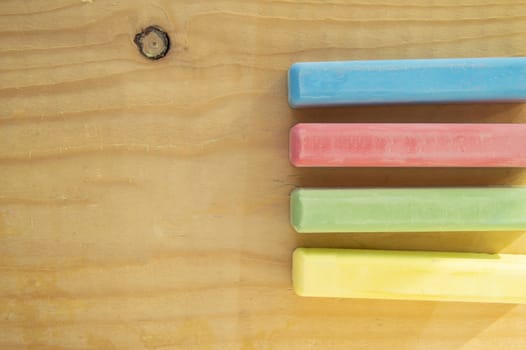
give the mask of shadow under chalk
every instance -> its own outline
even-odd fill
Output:
[[[459,103],[455,104],[413,104],[379,105],[321,108],[291,109],[291,115],[296,122],[343,123],[515,123],[526,122],[526,104],[520,103]]]
[[[335,233],[313,234],[297,234],[296,242],[298,247],[330,248],[370,249],[403,250],[444,251],[485,253],[498,253],[525,235],[525,231],[490,231],[486,232],[425,232],[363,233]]]

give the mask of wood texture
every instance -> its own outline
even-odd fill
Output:
[[[425,0],[242,1],[2,0],[0,4],[0,309],[0,349],[370,349],[522,349],[526,347],[526,306],[481,304],[314,299],[295,297],[290,286],[291,251],[298,246],[418,249],[526,253],[526,238],[522,232],[320,235],[301,237],[293,232],[288,223],[288,195],[295,186],[429,186],[526,184],[526,173],[519,169],[293,169],[288,162],[288,128],[297,121],[404,122],[526,122],[526,106],[519,104],[399,106],[293,111],[287,106],[286,69],[295,61],[314,60],[505,56],[526,56],[526,1]],[[156,23],[168,31],[175,45],[165,58],[154,63],[139,55],[132,38],[142,28]]]

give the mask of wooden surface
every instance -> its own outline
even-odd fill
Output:
[[[286,69],[294,61],[323,60],[526,55],[526,1],[477,1],[473,0],[401,1],[286,0],[248,1],[1,0],[0,5],[0,349],[424,349],[526,349],[526,306],[489,304],[313,299],[295,297],[291,289],[290,274],[291,251],[298,246],[426,249],[526,253],[526,236],[522,232],[318,235],[300,236],[292,231],[288,222],[288,194],[296,186],[421,186],[526,184],[526,173],[519,169],[293,169],[288,163],[287,132],[296,121],[403,122],[526,122],[526,105],[517,104],[400,106],[291,111],[286,102]],[[151,62],[140,55],[132,41],[135,34],[149,24],[159,24],[168,31],[175,45],[164,59]]]

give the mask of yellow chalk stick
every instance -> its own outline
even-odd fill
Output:
[[[336,249],[298,248],[293,254],[293,282],[295,291],[299,296],[322,297],[393,299],[414,300],[513,303],[526,303],[526,255],[436,252]]]

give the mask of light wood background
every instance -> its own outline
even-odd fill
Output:
[[[348,247],[526,253],[526,236],[521,232],[393,234],[296,235],[288,224],[288,195],[295,186],[429,186],[526,184],[526,173],[519,169],[341,169],[337,170],[293,169],[288,162],[287,136],[289,127],[298,121],[401,122],[526,122],[526,105],[516,104],[398,106],[292,111],[286,103],[286,70],[295,61],[323,60],[526,55],[526,1],[438,0],[434,1],[302,0],[133,1],[117,0],[1,0],[0,9],[0,349],[236,349],[253,350],[282,349],[526,349],[526,306],[513,305],[298,298],[292,292],[290,278],[291,251],[298,246]],[[140,55],[133,43],[134,34],[152,23],[167,29],[175,45],[167,57],[151,62]]]

